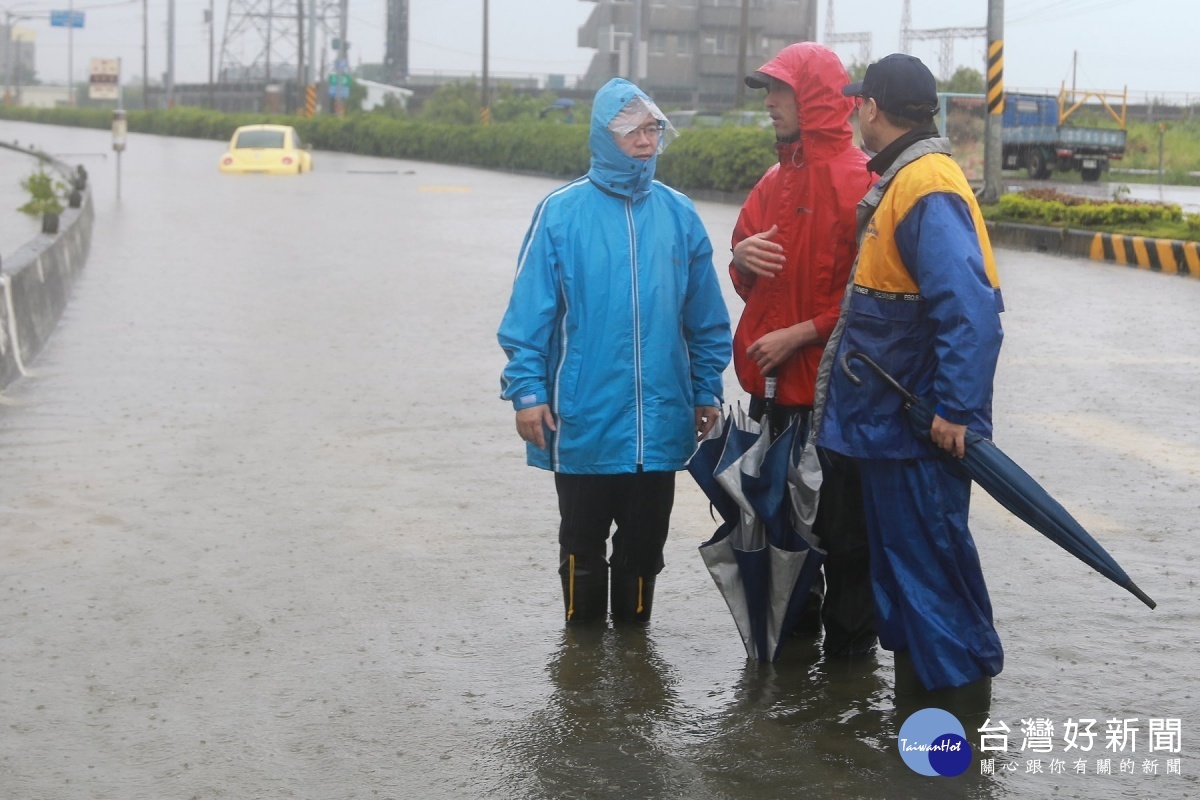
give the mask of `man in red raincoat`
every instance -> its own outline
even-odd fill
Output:
[[[840,304],[856,254],[856,206],[872,184],[865,154],[855,147],[849,119],[855,104],[840,92],[850,81],[836,53],[814,42],[792,44],[744,80],[749,87],[767,89],[765,104],[775,129],[779,162],[765,173],[744,203],[732,237],[733,255],[730,272],[735,290],[746,303],[734,339],[734,362],[741,386],[751,394],[750,415],[759,419],[769,405],[772,430],[779,431],[796,415],[806,429],[810,422],[817,371],[825,344],[837,321]],[[852,654],[869,650],[875,642],[865,524],[857,468],[851,460],[835,453],[821,452],[824,478],[815,530],[827,552],[824,608],[818,595],[811,598],[797,632],[817,633],[824,622],[826,655]],[[766,403],[766,375],[776,378],[774,402]]]

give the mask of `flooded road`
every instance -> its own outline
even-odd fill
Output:
[[[1007,658],[986,709],[966,723],[1009,727],[1008,751],[989,774],[978,760],[959,778],[924,778],[907,769],[897,752],[897,730],[916,706],[895,704],[891,654],[827,664],[814,644],[797,640],[777,665],[748,664],[734,626],[695,549],[715,528],[702,495],[683,475],[649,631],[563,631],[552,476],[525,467],[510,408],[497,399],[502,356],[494,337],[532,208],[557,182],[436,165],[317,153],[312,175],[274,179],[218,175],[221,143],[131,135],[118,203],[111,160],[89,163],[98,211],[90,259],[57,331],[27,377],[0,395],[0,798],[39,800],[210,798],[684,798],[699,800],[790,798],[1186,798],[1200,796],[1198,668],[1200,617],[1196,482],[1200,479],[1200,281],[1011,251],[999,252],[1007,334],[996,386],[996,441],[1072,510],[1160,606],[1152,612],[975,492],[972,521]],[[0,135],[64,152],[104,152],[110,134],[0,122]],[[720,254],[738,209],[699,204]],[[1062,733],[1079,719],[1097,719],[1091,750],[1067,749]],[[1053,724],[1051,752],[1022,732],[1023,720]],[[1109,722],[1138,732],[1117,751],[1105,734]],[[733,313],[740,305],[722,275]],[[729,372],[729,399],[742,398]]]

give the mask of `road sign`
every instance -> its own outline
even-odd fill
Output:
[[[341,98],[345,99],[349,98],[349,94],[351,79],[350,75],[346,74],[331,73],[329,75],[329,96],[332,98]]]
[[[53,10],[50,13],[51,27],[60,27],[83,28],[85,25],[85,12],[81,11]]]
[[[119,83],[120,59],[108,59],[92,58],[90,62],[90,76],[89,99],[119,99]]]

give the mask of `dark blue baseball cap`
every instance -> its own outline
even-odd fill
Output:
[[[868,66],[862,81],[847,85],[842,90],[842,95],[872,98],[885,111],[918,122],[928,122],[939,110],[936,81],[928,68],[916,57],[908,54],[896,53],[887,56]]]

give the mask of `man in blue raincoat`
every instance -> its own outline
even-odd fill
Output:
[[[675,472],[684,468],[697,440],[715,424],[723,398],[722,374],[731,359],[730,321],[712,262],[712,247],[691,200],[653,179],[657,157],[674,131],[652,99],[630,82],[616,78],[596,92],[590,130],[591,167],[586,175],[552,192],[538,205],[521,249],[510,301],[497,335],[509,360],[503,371],[501,397],[514,403],[518,435],[527,442],[527,463],[554,472],[560,512],[560,572],[567,623],[603,621],[607,618],[610,570],[613,621],[646,623],[650,616],[655,579],[664,566],[663,554],[674,497]],[[607,557],[609,533],[614,523],[611,558]]]
[[[973,192],[932,120],[939,104],[934,77],[913,55],[893,54],[869,66],[862,81],[845,87],[842,93],[863,98],[858,120],[865,147],[876,154],[866,167],[881,177],[859,207],[859,253],[841,315],[820,369],[825,388],[818,444],[858,460],[864,493],[877,630],[882,647],[897,652],[899,665],[909,657],[922,684],[929,690],[963,686],[999,674],[1004,660],[980,563],[968,525],[970,478],[938,454],[936,447],[962,458],[967,427],[990,438],[993,379],[1003,335],[1000,320],[1003,303],[987,231]],[[920,435],[907,419],[899,395],[880,381],[867,379],[857,388],[836,365],[843,354],[861,350],[916,395],[930,400],[936,411],[930,433]]]

